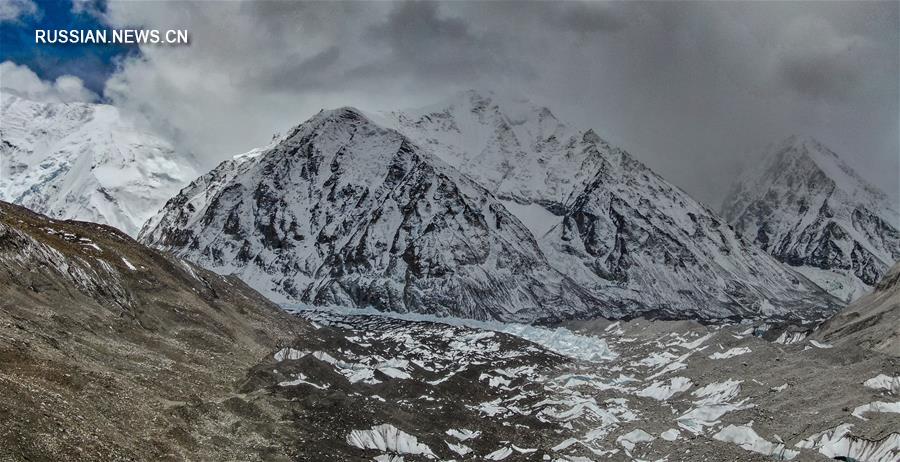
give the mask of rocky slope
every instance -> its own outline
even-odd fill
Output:
[[[864,180],[828,148],[811,138],[791,137],[772,148],[760,165],[744,173],[723,203],[722,214],[737,231],[781,261],[787,263],[844,301],[852,300],[867,292],[900,257],[900,216],[894,203],[882,192]]]
[[[377,120],[394,127],[496,194],[508,209],[530,228],[550,264],[599,297],[606,297],[627,303],[630,314],[669,318],[720,319],[730,317],[775,317],[815,319],[837,306],[814,285],[739,238],[721,218],[620,149],[611,146],[591,130],[579,130],[561,123],[549,110],[526,101],[469,91],[436,105],[421,109],[381,114]]]
[[[223,277],[145,247],[112,227],[96,224],[54,220],[0,201],[0,384],[0,460],[246,460],[266,447],[254,447],[250,434],[221,424],[206,426],[192,417],[208,403],[228,398],[251,367],[282,344],[313,330],[307,323],[293,319],[234,277]],[[225,412],[221,422],[235,422],[236,414]]]
[[[17,96],[12,91],[4,91],[0,103],[0,200],[16,203],[56,218],[79,219],[112,225],[134,236],[145,221],[182,187],[198,174],[183,154],[176,153],[167,142],[139,128],[123,117],[116,108],[104,104],[34,102]]]
[[[319,460],[327,461],[370,460],[374,452],[400,452],[421,447],[409,435],[423,432],[431,443],[448,429],[477,422],[484,435],[470,447],[494,451],[515,434],[540,439],[567,431],[563,425],[522,417],[532,428],[509,427],[500,420],[482,423],[475,405],[498,394],[493,385],[477,377],[493,367],[505,367],[518,374],[566,366],[570,360],[519,337],[465,326],[402,322],[372,323],[367,333],[331,328],[288,315],[235,278],[221,276],[143,246],[108,225],[54,220],[0,201],[0,424],[0,460],[70,461],[113,460],[235,460],[258,461]],[[435,446],[428,451],[447,459],[456,454],[450,446]],[[610,353],[602,341],[589,341],[600,359]],[[545,338],[572,339],[532,328]]]
[[[896,264],[876,286],[872,293],[856,301],[823,324],[815,335],[823,340],[858,345],[880,352],[900,357],[900,264]]]
[[[527,229],[489,192],[394,131],[379,127],[355,109],[345,108],[318,114],[269,146],[225,162],[181,191],[141,232],[140,240],[221,273],[234,273],[274,300],[357,306],[404,312],[410,311],[486,319],[529,321],[600,315],[614,316],[623,313],[614,301],[605,304],[551,267]]]

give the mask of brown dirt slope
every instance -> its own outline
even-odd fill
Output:
[[[247,371],[275,348],[312,330],[307,322],[289,316],[235,278],[219,276],[142,246],[115,228],[90,223],[52,220],[19,207],[0,202],[0,439],[0,460],[246,460],[275,458],[285,450],[254,430],[229,425],[240,420],[240,409],[234,409],[215,426],[199,418],[198,408],[227,402],[245,379]]]
[[[847,307],[821,326],[815,336],[828,342],[852,343],[879,352],[900,358],[900,262],[891,269],[877,285],[873,293],[862,298]]]

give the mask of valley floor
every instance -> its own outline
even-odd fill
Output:
[[[348,310],[302,309],[289,309],[303,329],[294,340],[284,340],[241,377],[239,370],[215,389],[194,389],[187,375],[181,393],[190,399],[164,399],[165,394],[150,394],[153,373],[148,371],[142,391],[114,388],[122,402],[139,409],[147,420],[119,428],[122,435],[150,428],[155,447],[123,446],[111,429],[123,423],[79,398],[79,388],[109,406],[109,398],[75,366],[50,383],[14,366],[0,369],[6,397],[0,399],[4,431],[0,433],[0,460],[110,460],[101,454],[124,460],[417,461],[421,460],[682,461],[824,460],[895,461],[900,457],[900,363],[890,356],[816,342],[798,334],[755,336],[763,331],[749,326],[712,327],[690,322],[573,322],[563,327],[550,328]],[[88,444],[89,458],[72,452],[46,452],[58,437],[75,445],[78,438],[109,438]],[[22,335],[22,325],[0,324],[0,345]],[[29,345],[17,340],[23,352]]]
[[[290,409],[307,442],[300,451],[300,460],[438,460],[823,460],[843,456],[847,460],[896,461],[900,455],[899,365],[894,358],[857,350],[849,350],[805,339],[802,334],[786,334],[769,341],[756,337],[751,326],[707,327],[691,322],[580,322],[556,329],[449,320],[447,325],[424,316],[355,314],[351,311],[299,310],[295,312],[323,329],[336,329],[346,336],[330,349],[318,349],[305,345],[284,349],[254,373],[253,383],[291,402]]]

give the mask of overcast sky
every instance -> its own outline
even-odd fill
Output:
[[[144,116],[207,166],[267,142],[274,132],[286,130],[323,108],[350,105],[373,111],[426,105],[463,89],[476,88],[517,92],[547,106],[568,124],[595,130],[701,200],[715,207],[740,168],[753,163],[756,151],[791,134],[813,135],[832,148],[860,173],[897,199],[900,174],[900,21],[897,2],[646,2],[582,3],[568,2],[262,3],[214,2],[167,3],[145,2],[108,4],[76,1],[76,5],[115,27],[135,25],[161,29],[190,29],[190,46],[146,46],[121,58],[99,97]]]

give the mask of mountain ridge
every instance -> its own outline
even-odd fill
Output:
[[[528,321],[575,312],[613,313],[549,266],[528,231],[487,192],[439,160],[424,153],[397,132],[377,126],[353,108],[322,112],[294,129],[269,150],[227,161],[183,190],[139,235],[144,242],[174,252],[221,272],[237,272],[254,287],[277,299],[325,304],[373,305],[385,309]],[[542,305],[558,301],[564,306],[555,310],[541,310]]]
[[[641,243],[651,236],[659,242],[669,241],[676,254],[689,255],[698,262],[697,271],[704,274],[702,278],[693,277],[694,286],[686,285],[678,289],[693,291],[698,285],[706,292],[691,301],[704,306],[709,298],[726,300],[733,297],[708,283],[722,279],[717,272],[738,284],[726,290],[744,293],[762,289],[750,297],[778,299],[766,288],[783,286],[778,278],[796,285],[782,291],[782,296],[795,289],[812,295],[817,290],[809,288],[805,277],[784,269],[736,236],[716,213],[655,173],[625,150],[612,146],[591,129],[572,129],[553,117],[553,131],[536,129],[553,113],[548,109],[522,100],[515,101],[511,117],[504,107],[510,98],[468,91],[422,109],[382,114],[392,125],[475,179],[490,174],[491,170],[482,167],[485,157],[488,165],[507,165],[496,193],[511,210],[523,210],[526,214],[542,208],[545,220],[555,220],[555,225],[546,227],[553,238],[538,240],[546,254],[562,254],[551,261],[575,280],[603,292],[617,291],[621,297],[634,304],[641,297],[635,292],[652,286],[651,281],[635,284],[631,290],[620,290],[627,278],[640,279],[648,270],[671,289],[655,297],[675,303],[678,284],[667,273],[678,273],[678,264],[662,267],[679,259],[667,251],[634,264],[642,270],[615,267],[617,262],[629,263],[613,254],[616,247],[639,254],[645,251]],[[623,210],[630,210],[632,224],[639,223],[632,236],[622,239],[616,236]],[[749,268],[754,266],[779,276],[762,283]],[[545,171],[550,172],[536,181],[530,175]],[[680,244],[689,242],[696,248],[688,250]],[[582,241],[574,247],[560,243]],[[735,301],[736,306],[746,305],[746,301]],[[526,224],[529,217],[519,215]],[[598,218],[585,222],[587,216]]]
[[[140,239],[221,272],[237,272],[254,287],[272,296],[317,304],[373,305],[383,309],[522,321],[594,316],[723,319],[762,317],[812,321],[838,307],[833,301],[805,279],[737,239],[713,213],[621,150],[610,146],[591,130],[562,137],[563,127],[548,110],[525,111],[512,119],[485,99],[467,94],[475,121],[426,114],[396,131],[381,126],[364,113],[351,108],[323,111],[267,146],[230,159],[183,190],[141,232]],[[408,134],[416,120],[456,127],[448,137],[488,143],[485,150],[475,152],[476,142],[464,149]],[[306,243],[294,242],[305,218],[312,224],[301,233]],[[466,137],[465,123],[485,136]],[[400,250],[413,248],[420,254],[400,256]],[[520,142],[531,132],[544,137]],[[524,278],[533,267],[541,277]],[[509,121],[514,119],[521,130],[515,134]],[[475,292],[454,288],[458,281]],[[584,172],[572,182],[568,172]],[[386,223],[386,215],[402,225]],[[497,175],[492,184],[482,178]],[[441,249],[453,249],[450,258]],[[528,309],[512,308],[518,302]]]

